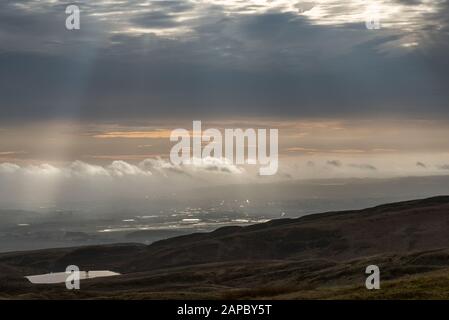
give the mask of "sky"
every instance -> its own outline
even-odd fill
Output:
[[[93,121],[152,118],[265,116],[270,117],[340,117],[379,115],[421,116],[439,118],[448,115],[448,29],[449,3],[440,0],[404,1],[300,1],[280,0],[224,1],[220,0],[196,1],[153,1],[121,0],[77,1],[81,11],[81,30],[68,32],[65,28],[65,7],[73,2],[46,0],[4,0],[0,5],[1,121],[35,121],[39,119],[79,119]],[[379,30],[370,30],[365,27],[366,14],[376,8],[381,26]]]
[[[2,0],[0,4],[0,175],[20,185],[37,184],[51,176],[60,179],[103,177],[110,179],[139,176],[144,180],[176,174],[200,180],[212,180],[225,183],[256,178],[249,168],[239,167],[225,161],[195,162],[181,168],[175,167],[166,159],[170,149],[169,133],[176,128],[190,129],[193,120],[202,120],[206,128],[279,128],[280,169],[275,179],[304,179],[346,177],[388,177],[418,175],[441,175],[449,173],[449,62],[449,2],[445,0],[386,0],[372,1],[214,0],[152,1],[122,0],[79,1],[33,0]],[[81,11],[81,29],[69,31],[65,29],[66,7],[70,4],[77,4]],[[366,20],[374,15],[379,18],[380,29],[367,29]],[[170,184],[180,184],[175,178]]]

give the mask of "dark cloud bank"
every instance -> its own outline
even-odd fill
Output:
[[[64,29],[64,3],[42,5],[37,12],[25,8],[33,5],[33,1],[3,1],[0,5],[0,116],[5,122],[13,119],[30,120],[45,118],[79,118],[95,120],[149,117],[276,116],[325,116],[394,115],[447,117],[449,96],[448,31],[448,4],[443,2],[431,17],[434,24],[422,23],[412,35],[419,40],[419,48],[409,50],[398,48],[393,44],[411,34],[395,29],[367,30],[362,22],[339,25],[314,25],[306,16],[274,10],[255,14],[228,13],[218,5],[205,6],[187,19],[178,18],[193,8],[193,3],[172,1],[153,3],[151,12],[127,14],[122,18],[99,19],[95,14],[115,10],[130,11],[140,2],[134,1],[111,8],[100,3],[79,3],[84,12],[81,31],[69,32]],[[122,30],[137,28],[154,28],[156,33],[107,32],[115,28]],[[165,35],[156,32],[176,29],[189,28],[185,34]]]

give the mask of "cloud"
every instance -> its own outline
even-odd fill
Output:
[[[155,130],[151,131],[118,131],[106,132],[92,136],[95,138],[107,139],[116,138],[139,139],[145,138],[148,139],[154,139],[169,138],[171,134],[171,130]]]
[[[19,119],[23,121],[39,118],[114,119],[140,119],[146,117],[216,115],[337,116],[375,114],[403,114],[448,115],[446,104],[448,100],[447,31],[447,2],[424,1],[417,5],[407,5],[402,1],[386,0],[380,2],[384,29],[374,31],[364,28],[363,15],[366,5],[360,1],[315,1],[311,4],[286,1],[149,1],[76,1],[82,12],[82,23],[80,32],[67,32],[64,27],[64,8],[70,1],[10,1],[0,1],[0,39],[2,46],[0,57],[0,104],[0,118],[4,121]],[[419,45],[405,47],[413,42]]]
[[[26,152],[24,151],[4,151],[0,152],[0,157],[7,156],[15,155],[26,154]]]
[[[20,170],[21,169],[18,165],[10,163],[1,163],[0,166],[0,173],[6,173],[8,174],[16,172]]]
[[[193,158],[183,162],[179,165],[175,165],[170,162],[160,159],[162,158],[152,159],[147,159],[140,163],[139,167],[150,168],[166,176],[168,173],[183,174],[190,176],[200,175],[206,173],[230,174],[239,175],[245,173],[245,170],[233,164],[230,160],[223,158],[206,157],[205,159]]]
[[[374,166],[369,164],[349,164],[349,167],[356,168],[364,170],[370,170],[374,171],[378,169]]]
[[[138,25],[143,27],[164,28],[174,28],[180,24],[177,20],[175,15],[164,13],[166,12],[154,11],[155,12],[150,12],[142,14],[132,18],[131,22]]]
[[[339,167],[343,166],[342,165],[342,162],[338,160],[329,160],[326,162],[328,166]]]
[[[358,149],[337,149],[335,150],[331,150],[332,153],[350,154],[355,154],[364,153],[368,152],[366,150]]]
[[[101,166],[92,165],[81,161],[76,161],[69,165],[69,174],[74,176],[81,177],[90,176],[88,177],[97,176],[108,176],[110,175],[108,170]]]
[[[320,151],[317,149],[313,148],[295,147],[290,147],[285,150],[285,151],[293,153],[314,153]]]
[[[147,170],[151,170],[153,173],[161,175],[165,177],[166,177],[170,174],[174,174],[177,175],[177,174],[190,176],[190,174],[179,165],[172,164],[171,162],[164,160],[160,158],[156,158],[154,159],[150,158],[142,161],[139,166],[144,169]]]
[[[195,192],[195,188],[225,184],[235,183],[241,180],[250,181],[258,177],[248,175],[244,169],[236,166],[225,159],[194,159],[178,166],[160,158],[151,158],[136,164],[132,164],[125,161],[116,160],[107,165],[101,166],[78,161],[58,166],[46,163],[34,165],[21,165],[10,163],[0,163],[0,201],[5,201],[23,206],[39,203],[45,203],[58,201],[62,202],[93,201],[99,202],[111,199],[131,199],[138,198],[166,196],[176,192]]]
[[[59,175],[63,178],[70,178],[74,177],[78,178],[101,177],[118,178],[127,176],[131,176],[151,179],[153,172],[159,173],[166,177],[168,173],[186,174],[192,177],[207,173],[222,175],[239,175],[245,173],[244,169],[237,166],[227,159],[223,158],[221,159],[210,157],[203,159],[193,158],[179,165],[175,165],[170,162],[160,158],[146,159],[136,165],[131,164],[125,161],[117,160],[106,166],[95,165],[79,161],[75,161],[65,166],[59,167],[44,163],[45,164],[20,166],[12,163],[0,163],[0,174],[21,174],[49,176],[50,175]]]
[[[111,175],[120,177],[125,176],[147,176],[151,175],[151,171],[145,171],[134,165],[132,165],[124,161],[113,161],[111,165],[107,167]]]
[[[352,163],[354,164],[348,164],[347,167],[361,169],[361,170],[365,170],[374,171],[378,169],[374,166],[369,164],[360,163],[362,164],[358,164]],[[343,166],[343,163],[339,160],[329,160],[325,163],[329,166],[339,168]]]
[[[30,165],[20,169],[22,170],[24,174],[28,175],[41,176],[48,176],[53,177],[57,175],[61,174],[62,171],[58,168],[52,165],[44,163],[45,164],[35,165]]]
[[[193,158],[185,162],[181,165],[191,169],[200,171],[205,170],[211,172],[229,173],[234,174],[242,174],[244,171],[240,168],[234,165],[233,165],[231,161],[225,158],[220,159],[212,157],[207,157],[203,159]]]
[[[422,162],[418,161],[417,163],[416,161],[416,166],[422,168],[427,168],[426,164]]]

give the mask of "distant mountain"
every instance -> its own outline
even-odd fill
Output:
[[[281,219],[245,227],[225,227],[209,233],[190,234],[156,242],[148,246],[137,244],[122,244],[8,253],[0,255],[0,297],[12,297],[33,298],[58,294],[60,298],[85,297],[159,298],[189,297],[212,298],[253,298],[258,297],[303,298],[334,297],[329,290],[340,293],[340,297],[368,298],[373,297],[386,297],[393,292],[399,299],[411,293],[418,296],[424,293],[402,283],[398,289],[397,283],[405,281],[437,281],[449,264],[449,195],[426,199],[389,204],[362,210],[324,213],[307,216],[296,219]],[[22,277],[26,275],[59,271],[64,271],[67,265],[77,264],[83,270],[109,270],[121,272],[122,276],[84,281],[80,292],[69,292],[60,286],[51,285],[39,286],[28,284]],[[376,263],[381,269],[382,280],[392,287],[392,291],[369,292],[364,288],[365,266]],[[427,292],[445,299],[444,292],[449,292],[449,280],[446,288],[433,292],[430,288]]]

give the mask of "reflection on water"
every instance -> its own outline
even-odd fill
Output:
[[[150,244],[160,240],[192,233],[207,232],[226,226],[243,226],[260,223],[279,218],[295,218],[311,213],[321,212],[338,209],[356,209],[369,204],[378,204],[382,202],[362,200],[358,201],[351,199],[346,201],[340,200],[336,201],[324,198],[274,201],[270,198],[258,200],[245,197],[244,199],[183,201],[177,202],[172,200],[153,203],[133,201],[132,203],[120,202],[114,205],[80,204],[72,204],[67,207],[51,207],[54,212],[36,212],[0,210],[0,252],[63,247],[70,247],[128,242]]]
[[[25,276],[29,281],[34,284],[49,284],[64,283],[70,274],[63,272],[59,272],[55,273],[50,273],[39,275]],[[80,280],[95,278],[102,277],[107,277],[120,275],[120,273],[104,270],[100,270],[98,271],[80,271]]]

